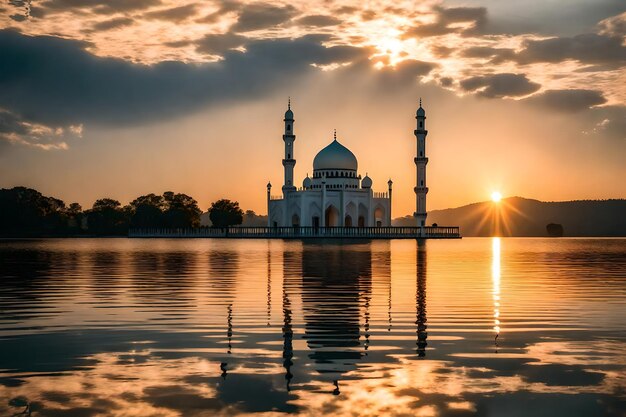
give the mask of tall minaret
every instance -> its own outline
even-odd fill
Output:
[[[284,168],[284,184],[282,188],[284,195],[288,192],[296,190],[293,179],[294,175],[294,167],[296,163],[294,156],[294,142],[296,138],[294,134],[294,122],[293,113],[290,107],[290,98],[288,104],[288,110],[286,111],[284,120],[285,128],[283,138],[285,145],[285,151],[284,158],[282,161]]]
[[[420,106],[416,113],[417,125],[416,130],[414,131],[417,141],[417,155],[414,159],[416,166],[416,186],[414,190],[416,194],[416,211],[414,214],[418,228],[426,225],[426,219],[427,215],[426,206],[426,195],[428,192],[428,188],[426,185],[426,166],[428,162],[425,151],[425,144],[427,133],[428,133],[425,126],[425,111],[422,107],[421,98],[420,99]]]

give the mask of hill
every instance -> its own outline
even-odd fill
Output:
[[[626,236],[626,199],[569,201],[563,202],[546,202],[518,197],[505,198],[498,204],[491,202],[480,202],[456,208],[430,211],[428,215],[428,224],[461,226],[462,236],[492,236],[494,230],[499,227],[501,236],[517,236],[522,237],[547,236],[546,226],[551,223],[563,225],[564,236],[579,237],[604,236],[609,237]],[[394,219],[393,224],[397,226],[410,226],[414,224],[411,216]]]

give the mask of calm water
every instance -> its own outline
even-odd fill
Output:
[[[13,415],[29,405],[33,416],[199,416],[261,414],[400,416],[626,416],[626,239],[466,239],[454,241],[376,241],[351,244],[248,240],[174,240],[82,239],[0,242],[0,416]]]

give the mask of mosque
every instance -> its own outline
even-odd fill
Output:
[[[392,180],[387,180],[387,192],[373,192],[373,180],[366,174],[363,178],[358,170],[358,162],[356,156],[337,139],[336,132],[331,143],[318,152],[313,161],[313,176],[304,178],[301,188],[294,185],[295,149],[294,114],[289,103],[284,118],[284,158],[282,162],[284,169],[284,179],[281,196],[271,196],[271,183],[267,183],[268,227],[289,227],[293,226],[314,227],[391,227],[392,211]],[[425,157],[425,140],[427,133],[425,129],[425,112],[421,105],[416,113],[417,125],[414,134],[417,140],[417,154],[414,160],[417,169],[416,200],[416,211],[414,215],[417,227],[424,227],[426,219],[426,165],[429,159]]]

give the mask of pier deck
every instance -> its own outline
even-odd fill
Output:
[[[161,228],[149,229],[131,229],[128,237],[135,238],[251,238],[304,239],[334,238],[349,239],[457,239],[461,238],[459,227],[445,227],[441,226],[413,227],[306,227],[295,226],[291,227],[238,227],[216,228],[207,227],[183,229],[165,229]]]

